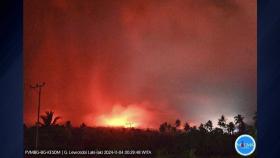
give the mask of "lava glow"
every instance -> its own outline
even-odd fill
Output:
[[[136,124],[133,122],[128,121],[128,119],[124,116],[116,116],[112,118],[105,118],[104,123],[105,125],[115,127],[125,127],[127,128],[132,127],[136,127]]]
[[[99,123],[101,126],[120,127],[130,128],[133,127],[139,127],[142,123],[143,125],[143,119],[140,117],[145,113],[147,113],[144,110],[134,105],[124,106],[117,104],[118,105],[114,105],[112,110],[110,113],[101,115],[99,118]]]

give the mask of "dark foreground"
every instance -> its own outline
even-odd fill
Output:
[[[234,141],[238,135],[225,133],[220,130],[212,130],[211,132],[195,129],[190,129],[189,131],[177,130],[167,131],[147,130],[128,128],[104,128],[98,127],[94,128],[85,126],[77,128],[60,126],[52,126],[50,127],[40,127],[39,132],[38,151],[32,151],[35,149],[35,141],[36,129],[35,127],[25,128],[24,142],[25,146],[25,158],[42,157],[46,158],[53,157],[87,157],[92,158],[99,157],[112,158],[110,157],[132,158],[136,157],[143,158],[149,157],[158,158],[236,158],[241,157],[236,152],[234,148]],[[255,154],[249,157],[256,157]],[[35,155],[36,152],[39,155]]]

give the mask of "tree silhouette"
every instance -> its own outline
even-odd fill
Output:
[[[43,122],[44,123],[39,123],[43,126],[41,127],[49,127],[58,125],[57,122],[60,118],[61,120],[61,117],[54,117],[54,112],[52,111],[46,111],[44,116],[43,114],[41,117],[41,118]]]
[[[212,132],[213,134],[218,135],[222,135],[224,133],[223,130],[224,129],[219,128],[215,128]]]
[[[161,124],[159,128],[159,131],[162,132],[176,132],[176,127],[175,127],[170,124],[166,122],[165,122]]]
[[[199,127],[199,131],[202,133],[207,133],[207,131],[202,123],[201,123]]]
[[[67,129],[71,129],[72,128],[72,124],[71,121],[66,121],[65,126]]]
[[[166,125],[167,128],[166,128],[169,133],[172,129],[172,126],[169,124]]]
[[[188,122],[186,122],[184,126],[184,129],[187,133],[190,129],[190,126]]]
[[[190,133],[192,133],[196,131],[197,131],[197,126],[192,126],[194,127],[190,127]]]
[[[246,124],[244,122],[244,117],[242,115],[238,114],[238,115],[234,117],[235,123],[235,124],[237,127],[239,134],[245,133],[246,131]]]
[[[66,132],[65,130],[66,139],[69,141],[72,137],[73,136],[72,133],[73,127],[71,121],[66,121],[64,127],[65,125],[65,128]]]
[[[167,122],[163,123],[162,123],[159,128],[160,133],[161,132],[165,132],[167,129]]]
[[[224,131],[226,128],[226,119],[224,115],[223,114],[219,120],[218,118],[218,126],[220,126]]]
[[[229,122],[229,124],[227,124],[227,129],[228,133],[232,135],[235,129],[235,126],[233,122]]]
[[[176,129],[176,127],[171,127],[171,131],[174,132],[176,132],[177,127]]]
[[[213,123],[210,119],[205,123],[200,124],[199,129],[194,126],[190,127],[188,122],[183,122],[179,124],[177,120],[172,123],[164,122],[160,125],[158,130],[150,129],[143,129],[137,128],[129,130],[126,128],[98,127],[90,127],[83,123],[79,126],[72,126],[71,121],[66,121],[63,126],[56,126],[49,128],[40,128],[40,147],[45,148],[63,148],[67,149],[69,147],[75,149],[89,148],[94,147],[109,148],[145,148],[150,147],[151,151],[155,151],[155,157],[174,157],[178,158],[185,157],[207,157],[211,156],[216,158],[221,157],[227,157],[231,158],[236,157],[236,153],[232,148],[232,144],[234,143],[234,139],[239,135],[243,128],[241,125],[245,125],[244,119],[241,115],[237,115],[232,122],[228,121],[225,129],[220,128],[221,126],[213,127]],[[25,127],[24,140],[25,146],[32,149],[34,145],[34,130],[35,126],[30,127]],[[44,115],[45,124],[49,126],[55,125],[56,123],[53,112],[49,112]],[[255,137],[253,126],[247,125],[246,123],[246,132],[254,137]],[[184,132],[175,132],[179,126],[184,126]],[[219,122],[223,123],[225,119],[221,118]]]
[[[243,122],[244,118],[242,115],[238,114],[238,115],[234,117],[235,123],[235,124],[239,124]]]
[[[209,132],[211,132],[213,128],[213,124],[211,120],[208,120],[205,125],[206,130]]]
[[[84,123],[83,122],[80,126],[81,129],[83,129],[87,127],[88,126]]]
[[[181,122],[178,118],[175,122],[175,127],[177,128],[181,126]]]

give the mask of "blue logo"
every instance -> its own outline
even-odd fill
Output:
[[[240,136],[236,139],[235,144],[235,148],[238,153],[243,156],[248,156],[250,155],[255,151],[256,147],[256,143],[253,137],[249,135],[245,134]]]

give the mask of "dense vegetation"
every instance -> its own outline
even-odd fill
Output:
[[[183,123],[179,120],[177,120],[172,124],[165,122],[161,124],[158,130],[146,129],[124,128],[92,127],[87,127],[83,122],[80,127],[72,127],[71,122],[69,121],[62,125],[57,124],[58,117],[54,117],[54,112],[46,112],[45,116],[41,116],[42,121],[39,128],[39,136],[38,149],[64,149],[77,150],[81,149],[118,150],[152,150],[152,155],[143,156],[142,155],[137,157],[175,158],[226,158],[241,157],[236,152],[234,148],[234,140],[241,134],[246,133],[256,137],[256,125],[249,125],[244,122],[244,117],[240,115],[234,116],[234,122],[227,122],[225,116],[220,117],[216,128],[210,120],[204,124],[200,124],[198,128],[195,126],[191,127],[187,122]],[[25,149],[35,149],[36,126],[28,127],[24,126],[25,133],[24,137]],[[117,157],[136,157],[138,156],[122,156],[118,155]],[[255,155],[250,156],[255,158]]]

